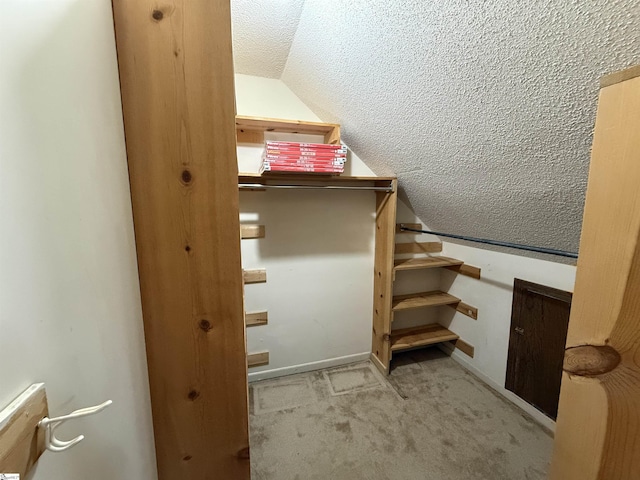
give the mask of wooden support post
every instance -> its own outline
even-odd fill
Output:
[[[371,356],[374,363],[384,374],[388,373],[391,356],[390,339],[392,316],[393,284],[394,253],[397,200],[397,180],[393,180],[393,192],[389,193],[381,192],[376,192],[376,222],[375,241],[373,319],[372,352]]]
[[[550,478],[554,480],[636,480],[640,474],[640,210],[640,71],[636,67],[635,76],[620,75],[604,81],[599,98],[575,287],[570,317],[553,457]]]
[[[250,479],[248,428],[247,365],[243,311],[243,279],[240,261],[240,240],[235,133],[235,105],[230,10],[229,0],[113,0],[114,18],[138,260],[159,480]]]

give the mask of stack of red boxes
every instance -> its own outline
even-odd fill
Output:
[[[275,141],[266,141],[260,173],[268,172],[289,173],[314,173],[338,175],[344,172],[347,151],[346,146],[342,145],[319,144]]]

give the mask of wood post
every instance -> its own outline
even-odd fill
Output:
[[[181,478],[193,480],[219,478],[241,480],[250,478],[248,436],[247,365],[243,311],[243,279],[240,258],[240,237],[235,136],[235,101],[229,0],[113,0],[113,6],[141,292],[159,480]]]
[[[388,373],[390,358],[390,342],[393,290],[393,277],[397,198],[397,180],[393,180],[393,193],[376,192],[376,224],[375,239],[374,282],[372,351],[371,358],[373,362],[384,374]]]
[[[618,75],[611,81],[605,79],[600,93],[577,271],[576,283],[569,325],[551,475],[552,480],[633,480],[640,474],[640,134],[640,69],[636,68],[635,75]]]

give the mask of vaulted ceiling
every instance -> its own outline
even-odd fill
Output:
[[[418,216],[434,230],[577,251],[600,76],[640,62],[640,0],[533,1],[520,4],[505,0],[443,0],[439,1],[335,0],[270,0],[234,0],[234,42],[237,72],[280,78],[322,119],[343,124],[343,139],[377,174],[397,173],[403,194]],[[264,41],[264,50],[255,46]]]

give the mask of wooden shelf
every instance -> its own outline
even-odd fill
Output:
[[[460,303],[460,299],[447,293],[440,291],[431,291],[412,294],[393,296],[392,311],[398,311],[417,308],[438,306],[445,305],[455,305]]]
[[[319,175],[315,174],[311,175],[287,174],[268,174],[262,175],[255,173],[240,173],[238,176],[238,183],[240,186],[245,185],[255,185],[257,191],[262,186],[288,186],[293,185],[316,186],[357,187],[368,186],[389,188],[394,186],[395,177],[346,176],[341,176]]]
[[[404,350],[416,347],[425,346],[448,341],[456,341],[459,337],[454,333],[439,324],[432,324],[430,325],[402,329],[391,332],[390,341],[392,352]]]
[[[259,117],[236,116],[236,127],[237,141],[240,143],[264,143],[264,132],[277,132],[295,134],[322,135],[324,138],[324,143],[332,144],[336,144],[340,143],[340,125],[338,124],[292,120],[278,119]]]
[[[294,182],[305,181],[322,183],[333,182],[338,185],[345,183],[378,182],[383,182],[387,183],[392,180],[396,180],[396,177],[388,176],[379,177],[375,176],[353,176],[341,175],[337,176],[316,174],[266,174],[262,175],[257,173],[239,173],[238,177],[239,183],[266,183],[275,184],[280,183],[284,185],[289,181]]]
[[[463,261],[447,257],[439,256],[432,257],[428,257],[404,259],[396,259],[394,262],[394,271],[435,268],[457,266],[463,265]]]

